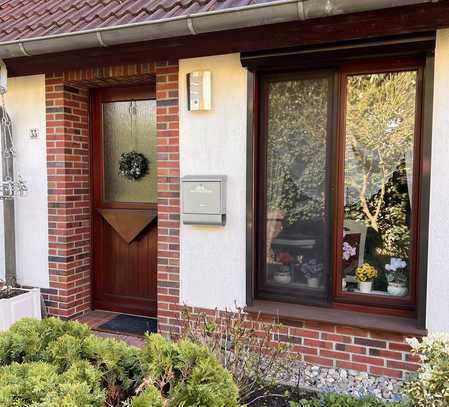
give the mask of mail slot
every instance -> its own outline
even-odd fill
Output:
[[[226,176],[222,175],[189,175],[182,178],[182,186],[181,190],[182,194],[182,219],[184,224],[215,225],[224,225],[226,220]]]

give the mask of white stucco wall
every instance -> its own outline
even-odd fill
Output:
[[[6,106],[13,123],[13,135],[17,153],[15,164],[15,173],[20,174],[27,182],[29,191],[26,197],[16,199],[15,203],[16,221],[16,246],[18,283],[38,287],[48,287],[48,225],[47,180],[45,118],[45,75],[36,75],[24,77],[10,78],[8,82],[8,91],[6,97]],[[4,274],[3,217],[1,217],[0,228],[0,279]],[[35,139],[30,138],[30,132],[31,128],[37,128],[39,132],[39,137]]]
[[[444,331],[449,332],[449,184],[448,180],[449,168],[449,41],[449,29],[437,31],[437,43],[435,55],[435,67],[434,86],[431,173],[430,211],[429,235],[427,307],[427,326],[430,331]]]
[[[246,71],[241,66],[238,54],[181,60],[179,65],[180,93],[180,164],[181,176],[188,175],[223,174],[228,176],[227,195],[227,221],[225,226],[194,226],[182,225],[180,234],[181,248],[181,301],[187,304],[210,308],[231,308],[236,304],[242,306],[245,302],[245,252],[246,238],[245,234],[246,188],[246,112],[247,108]],[[212,74],[212,110],[204,112],[187,112],[187,97],[186,74],[196,70],[209,70]]]

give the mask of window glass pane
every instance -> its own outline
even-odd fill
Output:
[[[325,219],[326,205],[325,193],[327,181],[326,148],[328,121],[329,78],[305,78],[301,79],[273,82],[268,85],[267,117],[266,220],[266,263],[264,278],[264,289],[291,295],[299,301],[306,297],[326,297],[328,275],[327,258],[327,232]]]
[[[415,124],[416,84],[416,71],[355,75],[347,77],[347,100],[344,178],[344,223],[342,256],[343,274],[342,287],[346,291],[372,295],[403,297],[407,296],[410,290],[411,211],[413,183],[413,159]]]
[[[104,198],[106,202],[129,202],[152,203],[157,202],[156,146],[156,102],[152,100],[140,101],[112,102],[103,104],[103,127],[104,149]],[[149,169],[146,175],[136,180],[130,180],[124,176],[119,174],[119,165],[121,154],[133,151],[143,154],[149,162]]]

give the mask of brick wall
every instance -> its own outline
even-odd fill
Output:
[[[410,347],[406,344],[404,335],[331,324],[308,321],[302,321],[296,326],[284,327],[286,336],[282,339],[293,344],[293,349],[301,353],[305,362],[327,367],[350,369],[375,375],[383,375],[398,378],[403,378],[406,371],[416,371],[419,366],[417,358],[410,354]]]
[[[48,185],[49,241],[49,273],[50,289],[45,292],[49,312],[53,315],[68,317],[90,309],[90,196],[88,110],[88,91],[83,88],[66,85],[62,74],[46,75],[46,117]]]
[[[405,342],[406,336],[401,334],[359,328],[312,321],[281,321],[281,327],[271,334],[273,342],[280,342],[288,344],[295,357],[309,364],[332,368],[341,368],[364,372],[377,376],[381,375],[401,379],[405,379],[408,373],[416,371],[419,367],[420,362],[418,357],[410,353],[411,347]],[[262,337],[267,324],[278,321],[269,316],[248,314],[248,324]],[[171,325],[171,331],[174,337],[182,325],[182,310],[185,306],[172,306]],[[189,307],[188,312],[194,318],[201,314],[215,319],[216,310]]]
[[[158,161],[157,165],[158,179],[158,287],[158,326],[161,333],[167,334],[172,330],[179,330],[176,319],[179,300],[179,255],[180,251],[179,234],[180,210],[179,153],[179,126],[178,103],[178,66],[176,62],[157,63],[156,68],[157,127],[157,141]]]

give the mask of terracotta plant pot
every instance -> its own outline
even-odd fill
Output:
[[[307,281],[307,286],[310,288],[317,288],[319,287],[320,279],[316,277],[312,278],[308,278]]]
[[[365,282],[359,282],[359,291],[362,293],[368,294],[371,293],[372,289],[372,285],[373,283],[372,281],[369,281]]]
[[[395,296],[399,296],[402,297],[407,295],[408,291],[408,287],[405,286],[398,283],[389,283],[387,288],[387,292],[391,295]]]

